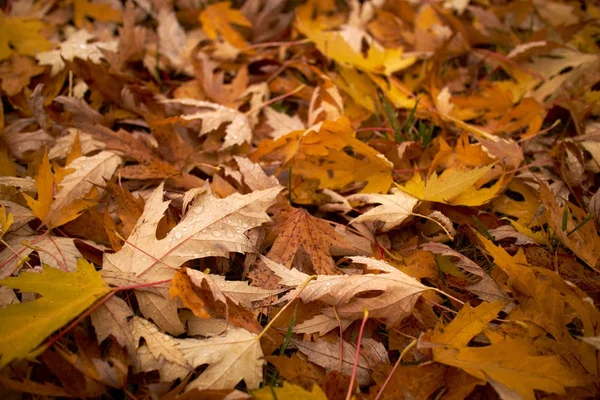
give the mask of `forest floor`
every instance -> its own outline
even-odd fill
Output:
[[[0,388],[1,398],[202,399],[588,399],[600,394],[600,236],[600,9],[595,1],[381,0],[258,0],[222,2],[202,0],[15,0],[2,3],[0,14]]]

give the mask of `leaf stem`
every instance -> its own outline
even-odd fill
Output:
[[[384,391],[401,361],[408,351],[412,348],[417,344],[417,340],[413,339],[405,348],[401,353],[398,359],[394,365],[391,371],[382,385],[377,393],[376,398],[375,396],[374,400],[379,400]]]
[[[355,357],[352,373],[348,390],[346,397],[346,400],[350,400],[352,397],[353,387],[357,372],[360,354],[360,349],[365,326],[369,316],[369,312],[367,308],[363,306],[363,318],[359,332],[357,341]],[[340,341],[343,339],[340,337]]]

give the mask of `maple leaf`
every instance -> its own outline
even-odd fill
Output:
[[[157,225],[170,202],[161,201],[164,185],[160,184],[146,203],[143,213],[133,230],[126,245],[116,254],[105,254],[105,271],[111,270],[131,273],[138,276],[154,268],[164,270],[178,267],[186,261],[197,258],[212,256],[228,256],[229,252],[244,252],[253,250],[243,232],[270,220],[264,210],[271,204],[281,187],[277,187],[244,195],[234,194],[225,199],[216,199],[207,186],[200,192],[182,220],[168,234],[164,239],[157,240],[154,233]]]
[[[36,200],[25,194],[23,194],[29,206],[37,217],[42,220],[44,224],[50,228],[55,228],[77,218],[82,212],[96,203],[86,198],[91,194],[97,194],[96,186],[102,184],[110,178],[121,162],[121,158],[112,152],[104,151],[94,156],[89,157],[85,156],[79,157],[69,164],[66,176],[60,183],[58,191],[54,197],[54,180],[48,159],[47,153],[45,153],[36,178],[36,186],[38,190],[38,199]]]
[[[238,165],[240,172],[244,179],[244,183],[252,190],[264,190],[273,187],[280,185],[278,181],[274,176],[267,176],[267,175],[259,164],[255,163],[244,157],[234,156],[234,158]]]
[[[14,217],[11,213],[7,213],[6,207],[4,205],[0,205],[0,239],[3,237],[5,233],[7,233],[14,222]]]
[[[29,236],[12,235],[5,239],[8,246],[0,254],[0,278],[4,278],[9,276],[14,273],[29,259],[29,255],[33,252],[37,252],[37,255],[40,259],[41,263],[63,271],[73,272],[77,266],[78,260],[82,255],[77,248],[72,238],[59,237],[51,235],[35,236]]]
[[[291,384],[284,381],[282,387],[264,387],[251,393],[254,399],[261,400],[268,400],[283,399],[283,398],[291,400],[297,399],[318,400],[327,400],[327,397],[320,387],[315,384],[310,392],[303,389],[302,387]]]
[[[480,179],[492,168],[492,164],[488,166],[467,171],[446,169],[439,177],[435,171],[426,182],[423,181],[420,174],[416,173],[404,186],[397,186],[404,191],[412,195],[421,200],[444,203],[455,205],[477,206],[485,203],[489,201],[497,194],[500,189],[502,184],[502,179],[489,188],[476,189],[475,184]]]
[[[35,216],[42,220],[46,219],[53,201],[54,181],[52,172],[47,153],[45,152],[41,163],[38,169],[38,172],[35,179],[37,191],[37,201],[26,194],[23,194],[28,206],[33,212]]]
[[[117,168],[121,163],[121,158],[113,152],[103,151],[96,155],[79,157],[68,165],[67,168],[75,171],[70,173],[63,179],[59,182],[59,189],[54,198],[47,215],[43,222],[50,228],[56,227],[64,224],[78,217],[81,212],[96,203],[84,199],[99,185],[110,179]]]
[[[170,280],[178,269],[184,262],[194,259],[212,256],[228,256],[230,252],[241,252],[254,251],[249,240],[244,233],[248,230],[270,220],[265,211],[274,200],[281,187],[277,187],[244,195],[234,194],[225,199],[216,199],[207,187],[198,194],[182,220],[161,240],[156,239],[156,228],[170,202],[162,202],[163,186],[161,183],[147,201],[143,212],[126,243],[119,251],[113,254],[104,254],[103,275],[108,282],[116,285],[125,284]],[[183,328],[177,316],[177,308],[173,303],[168,301],[166,291],[159,287],[152,290],[137,290],[136,295],[145,315],[152,318],[161,328],[173,333],[182,332]]]
[[[101,3],[92,3],[88,0],[73,0],[74,8],[74,13],[73,20],[76,27],[83,28],[88,18],[92,18],[100,22],[120,22],[122,19],[122,11],[112,8],[109,4]]]
[[[173,339],[177,342],[176,349],[183,354],[187,362],[194,368],[204,364],[209,364],[208,368],[197,378],[188,384],[187,390],[196,389],[229,389],[234,387],[243,379],[248,389],[258,388],[262,380],[264,359],[258,336],[243,329],[230,327],[224,334],[203,340],[195,339]]]
[[[37,52],[35,56],[40,65],[47,65],[51,66],[51,74],[55,75],[66,67],[64,60],[72,61],[76,58],[90,61],[96,64],[100,63],[105,58],[102,50],[117,51],[118,41],[87,43],[96,37],[93,34],[83,29],[74,33],[65,41],[59,44],[58,49],[45,52]]]
[[[129,326],[135,343],[139,343],[140,338],[144,338],[153,357],[157,359],[161,358],[161,357],[170,362],[189,368],[189,365],[186,360],[183,353],[177,349],[177,344],[176,339],[159,331],[154,324],[140,317],[134,317],[129,322]]]
[[[97,300],[109,292],[110,290],[92,264],[83,259],[79,259],[76,269],[73,273],[63,272],[45,265],[41,273],[24,273],[17,277],[8,278],[1,280],[0,284],[24,292],[32,292],[39,293],[42,297],[31,302],[16,304],[0,309],[0,353],[2,357],[0,361],[0,369],[16,358],[25,358],[41,344],[43,340],[85,310]]]
[[[305,127],[298,115],[290,116],[284,113],[276,111],[270,107],[264,107],[263,112],[266,118],[266,123],[274,130],[269,133],[269,135],[272,139],[276,139],[285,135],[290,132],[305,129]]]
[[[246,48],[247,44],[243,36],[231,26],[232,24],[244,27],[253,27],[250,22],[239,10],[231,9],[231,2],[227,1],[209,5],[200,13],[199,18],[203,29],[208,37],[215,40],[219,34],[228,42],[232,45],[240,49]]]
[[[348,247],[341,235],[335,231],[331,225],[326,221],[312,216],[304,209],[289,207],[281,207],[274,216],[272,221],[267,227],[268,231],[266,241],[273,243],[267,257],[276,262],[281,263],[290,269],[300,247],[309,255],[313,270],[318,274],[338,274],[339,272],[330,254],[331,246]],[[268,287],[264,277],[260,277],[257,270],[250,276],[257,281],[259,286]]]
[[[265,141],[261,142],[258,149],[249,157],[254,161],[260,160],[269,161],[278,161],[282,163],[281,170],[292,168],[292,173],[299,175],[306,179],[314,179],[319,181],[319,188],[328,189],[341,189],[350,184],[361,182],[367,182],[360,192],[367,193],[374,192],[387,193],[392,182],[391,172],[392,164],[381,154],[366,144],[356,139],[349,120],[345,116],[333,121],[325,121],[305,131],[298,131],[292,132],[273,141]]]
[[[206,282],[215,300],[220,301],[227,305],[227,298],[231,300],[234,304],[248,308],[252,308],[252,303],[260,301],[281,293],[284,290],[268,290],[257,287],[250,286],[248,282],[232,281],[228,281],[223,276],[212,274],[206,274],[199,271],[192,270],[188,268],[186,272],[191,277],[194,284],[199,287],[202,285],[202,282]]]
[[[552,345],[559,341],[561,348],[560,354],[567,360],[574,371],[594,375],[597,367],[597,359],[590,351],[590,347],[586,344],[573,338],[567,327],[567,309],[572,308],[578,316],[585,328],[584,332],[585,336],[595,335],[597,331],[596,323],[600,322],[600,314],[595,308],[585,301],[585,294],[576,290],[564,282],[555,272],[528,266],[527,260],[521,248],[514,256],[510,256],[504,249],[494,246],[492,242],[477,234],[477,238],[483,245],[485,249],[493,258],[496,265],[508,274],[508,283],[518,304],[509,315],[510,320],[528,321],[542,328],[554,337]]]
[[[100,307],[90,314],[91,321],[95,331],[98,344],[100,344],[111,335],[116,339],[119,344],[127,349],[130,354],[134,354],[136,347],[135,341],[128,324],[128,318],[133,317],[133,312],[126,302],[118,297],[113,296]]]
[[[0,9],[0,61],[9,58],[11,51],[11,45],[19,54],[33,56],[38,52],[49,49],[52,44],[38,32],[45,27],[44,23],[39,20],[19,17],[5,16],[3,11]]]
[[[473,309],[467,304],[462,308],[452,322],[446,326],[438,325],[433,332],[429,332],[419,340],[423,346],[432,347],[433,356],[435,361],[460,368],[466,372],[482,380],[492,381],[518,393],[525,400],[535,400],[534,390],[541,390],[552,393],[565,394],[565,387],[578,386],[586,382],[586,378],[574,372],[564,365],[558,356],[539,356],[535,347],[525,339],[520,338],[514,339],[506,338],[484,347],[467,347],[470,340],[485,329],[488,324],[505,305],[501,302],[484,303]]]
[[[6,227],[4,234],[9,232],[14,231],[20,228],[36,218],[33,214],[29,208],[20,205],[9,201],[0,200],[1,205],[6,208],[7,212],[7,221],[12,218],[12,222],[10,226]]]
[[[413,210],[419,201],[419,199],[396,188],[392,188],[392,194],[357,194],[348,196],[347,200],[353,202],[357,201],[369,204],[381,204],[358,217],[352,220],[351,223],[358,223],[368,221],[379,221],[384,223],[381,231],[386,232],[399,225],[407,218],[413,214]]]
[[[357,382],[361,385],[365,385],[371,382],[370,371],[373,366],[382,363],[389,364],[387,352],[382,344],[372,339],[364,339],[362,343],[362,349],[356,362],[356,346],[352,344],[342,340],[342,354],[340,354],[340,339],[338,338],[336,342],[331,342],[325,339],[320,340],[316,343],[293,340],[299,351],[308,356],[309,361],[313,362],[329,371],[338,369],[340,364],[340,356],[342,359],[342,368],[340,372],[350,376],[353,372],[353,367],[355,363],[358,365],[356,376]]]
[[[311,334],[316,332],[320,336],[324,336],[328,332],[341,326],[341,330],[345,330],[353,321],[349,319],[340,319],[340,323],[336,318],[328,316],[323,314],[320,314],[312,318],[296,325],[293,330],[294,333],[300,333]]]
[[[323,30],[319,22],[313,20],[314,11],[316,7],[314,0],[302,6],[298,7],[296,11],[296,26],[300,32],[313,42],[318,49],[324,54],[342,64],[356,67],[368,71],[390,75],[394,72],[408,67],[416,61],[416,57],[404,57],[402,49],[383,49],[375,43],[371,43],[367,51],[365,56],[355,51],[343,36],[343,32],[330,30],[328,31]]]
[[[30,58],[25,56],[21,56],[16,53],[12,53],[10,57],[10,62],[4,62],[0,67],[0,77],[2,81],[1,87],[8,96],[13,96],[17,94],[25,87],[29,85],[31,78],[44,72],[44,68],[38,65]]]
[[[337,275],[333,276],[321,275],[309,282],[303,290],[299,293],[299,297],[306,303],[317,300],[334,307],[340,317],[357,320],[363,317],[363,309],[366,307],[374,318],[386,318],[389,325],[393,325],[408,315],[421,294],[430,288],[426,286],[383,261],[361,256],[347,257],[356,264],[365,264],[371,269],[382,271],[382,274],[345,275]],[[301,285],[308,279],[308,275],[295,269],[289,270],[280,264],[263,257],[266,266],[282,279],[279,284],[290,287],[297,287]],[[373,297],[364,298],[359,295],[372,290],[382,293]],[[294,289],[280,300],[289,300],[298,293],[299,289]]]
[[[426,243],[419,246],[420,249],[444,256],[453,258],[452,264],[469,274],[471,274],[481,278],[479,282],[464,287],[464,289],[474,293],[482,299],[490,302],[500,300],[507,301],[509,298],[505,291],[478,265],[474,262],[460,253],[443,244],[437,243]]]
[[[202,128],[199,134],[201,136],[218,129],[222,124],[228,124],[225,129],[226,135],[221,150],[250,141],[252,133],[248,119],[245,115],[233,109],[211,102],[184,98],[180,99],[166,99],[162,101],[165,104],[171,104],[183,106],[192,106],[201,110],[191,114],[184,114],[179,117],[185,121],[202,120]]]

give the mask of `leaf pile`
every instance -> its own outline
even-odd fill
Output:
[[[186,1],[8,1],[0,11],[0,394],[4,397],[66,397],[324,399],[592,398],[600,392],[600,235],[600,8],[593,1],[360,1],[308,0]]]

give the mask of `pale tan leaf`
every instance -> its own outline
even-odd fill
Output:
[[[335,329],[339,329],[339,324],[336,318],[322,314],[321,314],[294,326],[293,332],[298,333],[302,333],[307,334],[318,333],[320,337],[324,335],[328,332]],[[346,319],[341,319],[342,325],[342,330],[344,330],[354,321]]]
[[[33,132],[17,132],[7,129],[2,137],[9,148],[12,155],[19,159],[25,159],[25,153],[32,151],[36,151],[50,145],[54,142],[54,138],[41,129]]]
[[[177,303],[169,299],[166,289],[157,289],[158,293],[153,293],[149,291],[141,290],[134,291],[143,315],[153,320],[155,324],[165,331],[173,335],[179,335],[185,332],[185,327],[180,320],[178,316],[178,310]]]
[[[167,8],[162,8],[157,15],[158,26],[157,31],[160,41],[159,47],[161,54],[165,55],[175,65],[179,65],[180,63],[179,55],[182,51],[185,44],[186,36],[185,31],[179,23],[175,14],[172,10],[168,10]]]
[[[247,186],[252,190],[265,190],[279,185],[278,180],[273,176],[267,176],[263,169],[259,164],[255,163],[244,157],[233,156],[238,165],[241,173]]]
[[[230,327],[225,334],[202,340],[198,339],[176,339],[177,351],[181,351],[190,365],[194,368],[204,364],[209,364],[208,368],[196,379],[187,386],[187,390],[194,389],[202,390],[209,389],[230,389],[234,387],[243,379],[248,389],[257,389],[262,381],[264,359],[258,336],[241,328]]]
[[[364,307],[368,308],[372,317],[377,318],[387,318],[388,325],[393,325],[408,315],[421,294],[429,288],[413,278],[407,275],[383,261],[366,257],[356,256],[350,258],[354,263],[367,265],[371,269],[379,270],[386,273],[378,274],[348,275],[334,276],[320,276],[315,280],[311,281],[301,293],[300,298],[305,302],[318,300],[335,307],[340,317],[357,320],[362,318]],[[357,295],[371,290],[381,292],[378,296],[364,298]]]
[[[202,120],[202,128],[199,134],[201,136],[209,132],[216,130],[223,124],[227,124],[225,130],[226,134],[222,149],[249,142],[252,137],[252,131],[247,117],[242,113],[235,110],[216,103],[191,99],[167,99],[161,101],[166,104],[178,104],[184,106],[193,106],[200,110],[191,114],[184,114],[179,117],[185,120],[190,121],[199,119]]]
[[[227,297],[235,304],[247,308],[252,308],[252,303],[272,297],[284,290],[268,290],[259,288],[254,286],[250,286],[248,282],[240,281],[227,281],[224,276],[203,273],[203,272],[186,268],[186,271],[191,280],[196,286],[201,287],[203,280],[207,283],[215,299],[227,305]]]
[[[103,42],[87,43],[96,37],[86,30],[82,29],[74,33],[65,41],[60,44],[58,49],[45,52],[36,53],[36,58],[40,65],[48,65],[52,67],[51,74],[55,75],[62,70],[65,66],[64,60],[72,61],[76,58],[90,61],[97,64],[101,62],[104,57],[102,50],[116,51],[118,47],[118,41]]]
[[[249,252],[254,250],[245,232],[269,220],[265,211],[274,200],[281,187],[277,187],[244,195],[235,194],[224,199],[218,199],[212,195],[208,186],[197,195],[184,217],[168,234],[164,239],[158,240],[155,234],[157,226],[169,204],[162,200],[164,185],[160,184],[147,201],[143,213],[136,224],[127,242],[116,254],[104,254],[104,266],[102,273],[105,280],[113,285],[124,285],[145,282],[167,281],[173,278],[176,271],[184,262],[194,259],[212,256],[228,256],[230,252]],[[135,291],[144,316],[151,318],[162,329],[174,335],[183,334],[184,328],[177,316],[177,304],[168,299],[166,285]]]
[[[128,325],[128,318],[133,316],[133,312],[127,303],[119,297],[113,296],[105,303],[91,314],[91,320],[95,330],[98,343],[101,344],[108,336],[112,335],[119,344],[127,349],[132,355],[135,350],[136,346],[134,338]]]
[[[346,275],[320,275],[314,280],[310,281],[298,296],[306,303],[318,300],[335,308],[340,317],[355,320],[362,319],[364,307],[368,308],[371,316],[375,318],[386,318],[389,325],[393,325],[408,315],[421,294],[430,288],[383,261],[361,256],[349,257],[354,263],[367,265],[369,269],[385,272],[380,274]],[[284,301],[293,298],[299,291],[298,287],[308,279],[308,275],[302,273],[294,269],[290,270],[279,264],[262,257],[266,266],[281,278],[280,285],[296,288],[279,300]],[[381,294],[372,297],[364,298],[358,295],[369,291],[376,291]]]
[[[134,316],[129,322],[129,327],[136,343],[143,337],[153,357],[159,360],[161,357],[170,362],[185,367],[189,367],[189,366],[183,353],[177,348],[177,340],[170,336],[162,333],[157,329],[155,325],[145,319]]]
[[[370,221],[379,221],[385,223],[381,229],[384,233],[400,224],[413,213],[413,210],[419,201],[417,198],[396,188],[392,188],[392,194],[374,194],[370,193],[366,194],[360,193],[348,196],[348,201],[353,202],[361,202],[369,204],[381,204],[351,221],[351,223],[356,223]]]
[[[35,182],[31,177],[22,178],[10,176],[2,176],[0,179],[0,184],[5,186],[18,188],[22,191],[35,193],[37,190]]]
[[[83,257],[76,247],[72,238],[59,237],[50,235],[43,235],[41,236],[11,236],[5,239],[9,246],[0,253],[0,278],[4,278],[9,276],[19,269],[22,265],[21,260],[33,252],[36,251],[42,263],[63,271],[74,272],[77,267],[77,259]]]
[[[124,247],[116,254],[105,254],[105,270],[139,275],[153,269],[169,271],[166,279],[172,276],[175,270],[185,262],[194,259],[212,256],[228,256],[230,252],[251,252],[253,248],[244,233],[248,230],[270,220],[265,211],[273,202],[281,187],[276,187],[246,195],[235,194],[223,199],[214,198],[208,186],[198,195],[186,214],[176,227],[172,229],[164,239],[157,240],[154,233],[157,225],[169,203],[162,201],[163,187],[161,183],[147,202],[143,213]],[[156,272],[151,272],[151,276],[156,276]]]
[[[210,319],[196,317],[196,316],[192,314],[188,317],[186,321],[187,327],[187,334],[190,336],[198,336],[211,337],[223,334],[231,325],[227,320],[223,319],[210,318]]]
[[[276,111],[270,107],[265,107],[263,111],[266,118],[266,124],[270,126],[273,130],[268,134],[272,139],[276,139],[293,131],[306,129],[306,127],[299,117],[298,115],[290,116],[282,112]]]
[[[177,379],[182,379],[190,372],[191,368],[172,362],[170,362],[163,357],[156,358],[152,353],[148,345],[144,344],[137,349],[137,354],[140,361],[140,370],[142,371],[149,372],[155,370],[159,372],[161,382],[171,382]]]
[[[105,143],[99,140],[95,139],[93,135],[77,129],[70,128],[67,135],[62,136],[56,140],[55,144],[50,149],[48,153],[49,160],[66,158],[67,154],[71,151],[76,135],[79,135],[79,140],[81,148],[81,153],[84,155],[94,152],[98,150],[102,150],[106,147]]]

